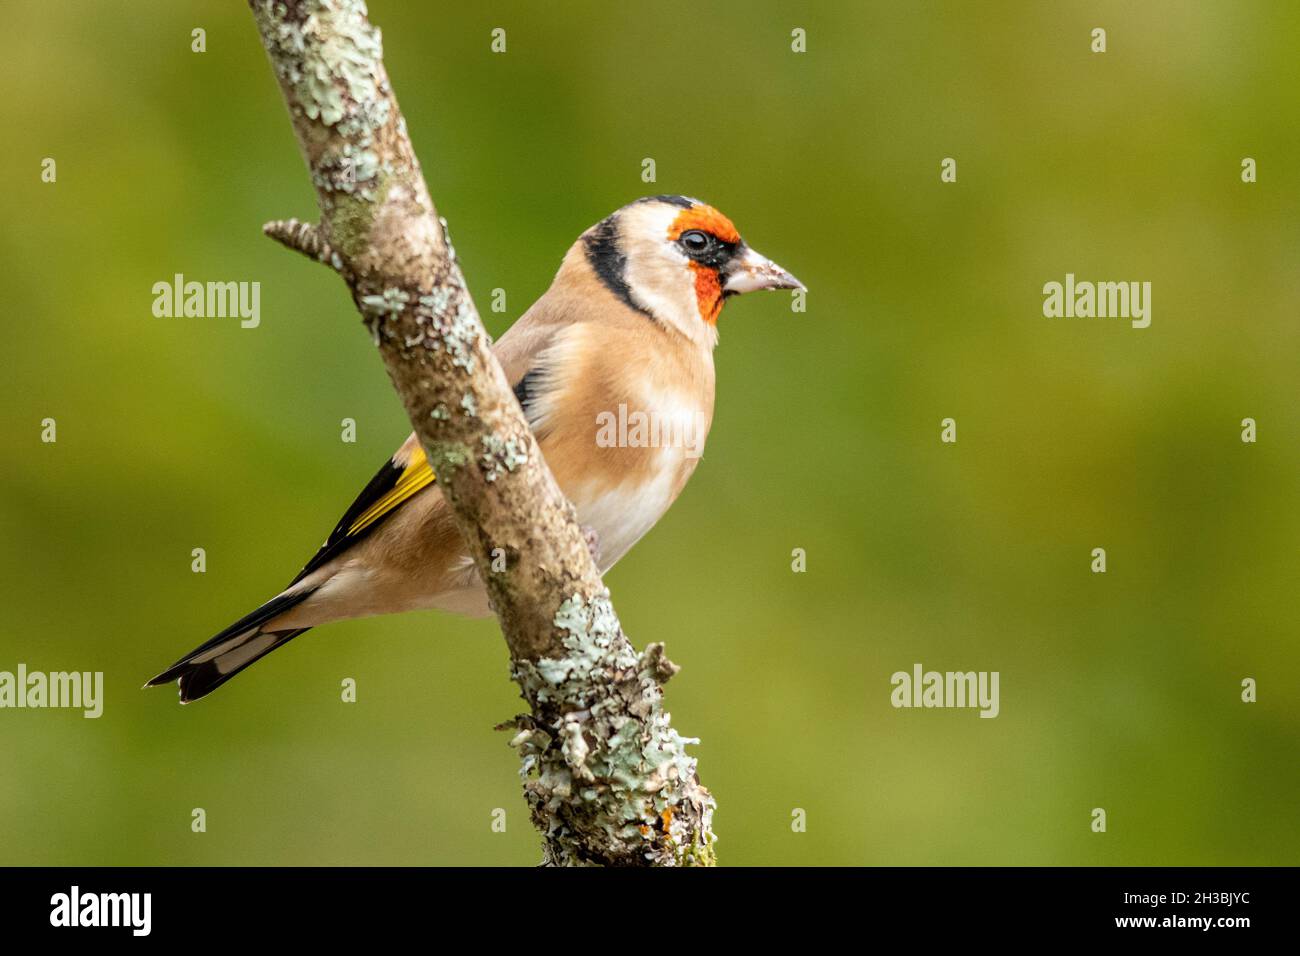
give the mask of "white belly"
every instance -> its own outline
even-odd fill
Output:
[[[651,529],[672,503],[680,472],[680,453],[672,449],[663,449],[660,454],[661,464],[651,479],[627,483],[613,488],[584,485],[573,491],[572,498],[581,525],[594,529],[598,537],[600,559],[599,567],[602,574],[615,564],[643,535]]]

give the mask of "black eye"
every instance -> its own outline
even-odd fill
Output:
[[[679,241],[687,252],[693,254],[704,253],[710,246],[712,240],[710,236],[699,230],[690,230],[685,232],[679,237]]]

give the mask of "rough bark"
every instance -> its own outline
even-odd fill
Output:
[[[662,709],[661,685],[676,671],[657,643],[638,654],[624,635],[573,511],[549,472],[498,362],[468,292],[447,229],[435,210],[382,62],[382,40],[360,0],[249,0],[316,191],[320,214],[318,226],[291,220],[266,224],[266,234],[328,266],[343,277],[456,517],[507,641],[514,677],[531,711],[501,726],[513,727],[532,819],[543,835],[544,864],[664,865],[713,862],[712,798],[697,779],[695,763]],[[506,557],[506,572],[492,572],[494,549]]]

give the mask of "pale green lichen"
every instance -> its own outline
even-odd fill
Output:
[[[357,303],[363,316],[363,320],[376,345],[380,344],[382,338],[392,339],[397,338],[397,333],[391,325],[394,319],[402,314],[410,300],[410,296],[403,290],[397,287],[386,287],[381,293],[360,295],[357,299]]]
[[[423,345],[434,351],[446,351],[453,366],[459,367],[472,374],[476,366],[476,350],[481,332],[481,326],[457,270],[453,269],[447,279],[425,295],[420,296],[416,308],[416,322],[427,330]]]
[[[290,19],[288,6],[277,0],[265,0],[253,8],[260,30],[272,54],[274,68],[294,94],[295,102],[307,117],[333,127],[349,115],[349,127],[339,130],[346,135],[366,135],[388,122],[387,90],[379,82],[382,47],[381,32],[369,23],[364,0],[311,0],[298,6],[307,15],[301,20]]]
[[[369,149],[357,147],[346,140],[334,150],[323,155],[311,169],[311,178],[314,185],[329,191],[355,195],[369,203],[380,201],[383,196],[382,186],[389,181],[387,175],[380,181],[380,174],[385,170],[377,154]]]
[[[451,442],[443,443],[439,442],[432,445],[429,450],[429,461],[431,468],[435,475],[440,476],[440,482],[452,472],[467,465],[470,460],[470,456],[463,445]]]
[[[695,759],[685,752],[688,745],[699,741],[678,735],[663,709],[660,684],[676,671],[656,643],[638,655],[623,635],[606,592],[586,601],[577,594],[563,603],[553,622],[564,634],[565,656],[515,663],[512,674],[536,706],[534,716],[518,718],[519,732],[511,742],[519,751],[526,792],[536,822],[545,828],[547,862],[570,865],[590,863],[696,865],[712,863],[712,798],[697,780]]]
[[[513,436],[503,439],[493,433],[480,439],[484,454],[479,458],[486,482],[495,482],[507,473],[512,473],[529,461],[527,440]]]
[[[366,4],[360,0],[305,0],[291,9],[280,0],[264,0],[253,5],[255,17],[273,66],[287,93],[291,113],[299,125],[305,120],[330,128],[332,136],[306,134],[306,141],[318,144],[317,151],[310,149],[312,182],[332,198],[327,210],[331,244],[347,258],[361,248],[355,238],[367,236],[375,205],[383,202],[387,192],[392,164],[381,159],[375,148],[377,134],[389,124],[392,114],[391,91],[383,78],[381,33],[368,22]],[[350,207],[344,200],[354,198],[367,204],[361,209]]]
[[[382,294],[361,296],[359,302],[363,311],[370,315],[390,319],[402,313],[410,300],[409,295],[403,290],[397,287],[388,287],[383,290]]]

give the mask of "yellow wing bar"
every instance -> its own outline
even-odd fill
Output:
[[[410,462],[399,477],[395,485],[362,512],[348,528],[347,533],[349,537],[360,532],[435,481],[435,476],[422,448],[416,445]]]

